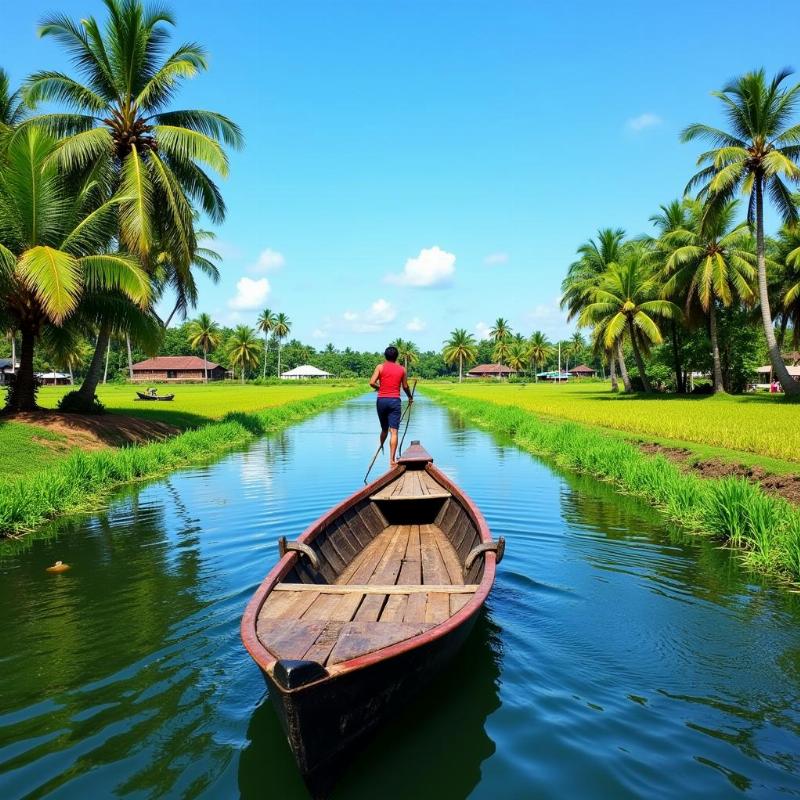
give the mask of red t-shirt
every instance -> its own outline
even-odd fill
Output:
[[[402,366],[395,362],[384,361],[380,371],[378,397],[395,398],[400,398],[400,392],[403,380],[405,376],[405,370]]]

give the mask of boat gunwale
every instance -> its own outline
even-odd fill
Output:
[[[496,554],[490,551],[485,553],[483,575],[477,589],[467,603],[453,615],[429,629],[409,638],[332,666],[327,671],[327,675],[319,680],[290,690],[277,686],[282,693],[289,695],[343,674],[362,669],[427,644],[446,635],[466,622],[483,606],[493,585],[496,571]],[[273,567],[256,590],[248,603],[241,622],[241,637],[248,652],[259,667],[272,679],[272,670],[279,659],[262,643],[257,634],[257,622],[260,611],[273,589],[292,568],[301,554],[295,551],[288,551]],[[342,501],[309,525],[296,540],[309,545],[322,530],[351,507],[401,476],[409,467],[400,464]],[[436,481],[445,486],[464,509],[477,529],[481,542],[486,543],[494,541],[483,514],[469,496],[440,470],[429,462],[423,467]]]

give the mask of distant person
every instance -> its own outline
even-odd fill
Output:
[[[397,363],[398,351],[396,347],[390,346],[384,351],[385,361],[381,364],[377,365],[370,380],[370,386],[378,391],[376,408],[381,427],[380,444],[381,450],[389,433],[390,435],[390,468],[396,467],[396,453],[398,441],[398,432],[401,416],[401,403],[400,394],[401,386],[407,397],[409,404],[413,403],[413,397],[409,387],[405,369]]]

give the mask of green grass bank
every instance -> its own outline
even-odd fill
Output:
[[[471,423],[511,438],[518,447],[550,460],[560,467],[613,483],[621,492],[643,498],[656,507],[670,520],[689,530],[710,534],[740,549],[747,565],[760,571],[775,573],[796,581],[800,576],[800,511],[781,498],[767,494],[758,487],[741,478],[706,479],[686,472],[661,455],[646,455],[636,446],[618,436],[573,422],[538,416],[526,408],[516,408],[466,396],[448,389],[426,385],[423,390],[431,398],[460,413]]]
[[[365,386],[338,387],[316,394],[285,395],[283,403],[257,411],[229,411],[219,421],[211,422],[162,442],[116,449],[111,448],[92,452],[77,450],[34,472],[0,479],[0,536],[15,536],[32,531],[45,522],[58,516],[100,508],[113,490],[127,483],[162,476],[180,467],[203,462],[242,446],[267,433],[295,423],[362,393]]]

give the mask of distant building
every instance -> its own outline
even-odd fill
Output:
[[[19,368],[19,361],[15,365],[10,358],[0,358],[0,385],[5,385]]]
[[[557,371],[545,371],[543,372],[537,373],[536,377],[540,380],[558,382],[563,382],[568,381],[570,377],[570,373],[560,373]]]
[[[208,381],[216,381],[225,379],[225,370],[222,366],[195,356],[160,356],[143,361],[133,365],[133,382],[203,382],[205,378],[205,367],[207,363]]]
[[[575,377],[593,377],[597,375],[597,371],[588,366],[584,364],[582,364],[572,369],[569,370],[569,375]]]
[[[503,364],[482,364],[474,367],[467,372],[467,377],[474,378],[495,378],[499,379],[508,377],[517,374],[517,371]]]
[[[52,371],[53,372],[41,373],[34,373],[42,385],[67,385],[71,383],[71,379],[69,374]]]
[[[280,377],[287,380],[296,379],[326,379],[332,376],[331,374],[311,365],[302,365],[293,369],[283,372]]]

